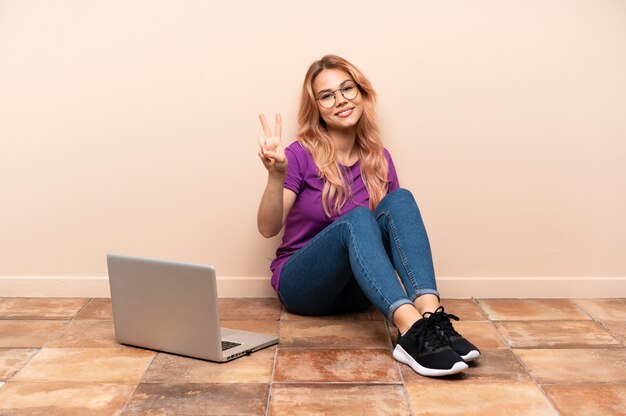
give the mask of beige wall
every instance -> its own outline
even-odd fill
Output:
[[[265,171],[256,155],[259,113],[283,112],[287,144],[295,132],[299,88],[309,63],[327,53],[337,53],[352,61],[369,76],[380,96],[379,115],[386,143],[395,159],[402,185],[412,190],[418,199],[430,236],[439,277],[494,277],[581,276],[593,278],[626,276],[626,4],[623,0],[553,1],[364,1],[360,2],[228,1],[0,1],[0,276],[106,276],[105,255],[108,251],[214,264],[222,276],[266,276],[278,239],[264,240],[256,230],[256,208],[265,183]]]

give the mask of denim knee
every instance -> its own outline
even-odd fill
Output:
[[[345,224],[349,227],[346,228],[351,232],[353,231],[353,226],[360,230],[367,229],[370,227],[377,227],[376,218],[373,212],[368,208],[361,206],[359,206],[354,208],[350,211],[339,218],[336,222]]]
[[[416,204],[415,198],[414,198],[412,193],[408,189],[402,188],[398,188],[388,194],[383,198],[379,204],[377,209],[385,209],[389,205],[407,203]]]
[[[363,206],[357,206],[350,211],[338,219],[348,222],[357,222],[373,220],[374,216],[372,212],[367,208]]]

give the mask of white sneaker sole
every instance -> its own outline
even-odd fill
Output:
[[[479,358],[481,356],[480,355],[479,351],[475,350],[473,350],[464,356],[461,356],[465,362],[470,362],[475,360]]]
[[[409,366],[416,372],[421,375],[434,377],[455,374],[460,372],[468,368],[468,365],[462,361],[457,362],[449,369],[434,369],[423,367],[409,354],[398,344],[393,351],[393,356],[396,360]]]

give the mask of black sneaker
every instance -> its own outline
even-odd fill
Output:
[[[443,376],[457,373],[464,370],[469,367],[464,361],[448,344],[436,327],[434,319],[429,318],[423,318],[414,323],[410,329],[403,335],[398,334],[398,342],[393,352],[393,357],[398,361],[408,365],[417,373],[424,376]]]
[[[454,329],[450,319],[459,320],[457,316],[450,314],[444,312],[444,308],[441,305],[435,312],[429,315],[429,318],[434,320],[436,326],[452,348],[466,363],[477,359],[480,357],[480,353],[479,349],[462,336]]]

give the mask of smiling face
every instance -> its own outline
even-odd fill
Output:
[[[346,99],[341,92],[341,88],[345,86],[346,82],[355,82],[348,73],[338,69],[323,69],[313,81],[313,92],[315,97],[319,98],[321,93],[327,92],[332,94],[334,90],[335,104],[330,108],[325,108],[317,102],[318,107],[320,114],[326,125],[328,130],[347,130],[354,129],[363,114],[364,108],[364,102],[363,97],[360,91],[357,93],[356,97],[350,100]]]

